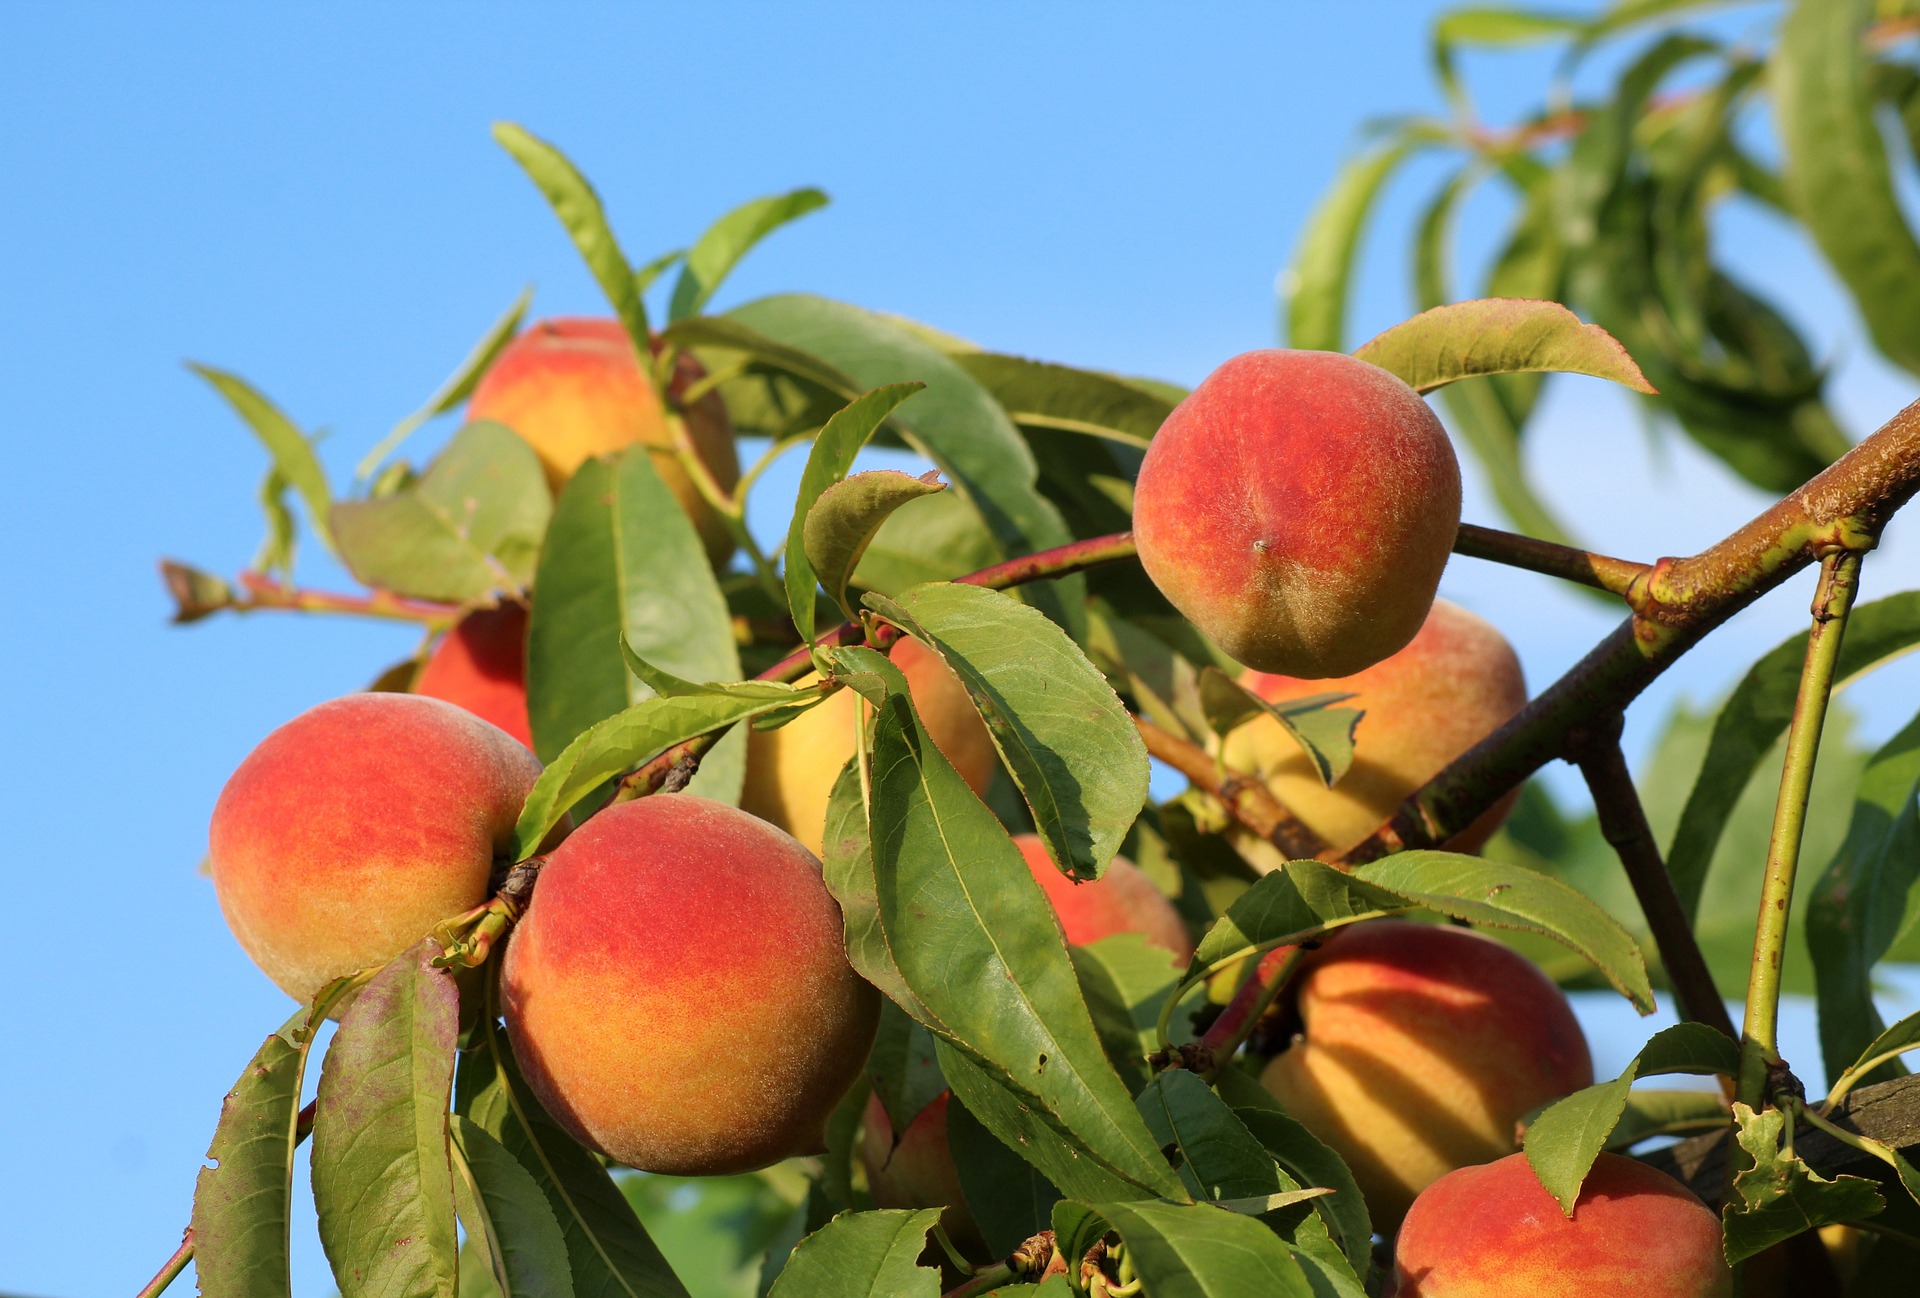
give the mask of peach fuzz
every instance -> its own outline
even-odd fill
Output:
[[[671,453],[673,439],[663,406],[622,325],[612,318],[559,318],[535,323],[505,348],[477,385],[467,409],[468,420],[495,420],[513,429],[535,449],[556,494],[583,461],[641,444],[657,450],[652,463],[696,525],[711,560],[719,567],[733,551],[733,537]],[[720,395],[708,392],[684,414],[687,431],[695,451],[723,491],[730,491],[738,480],[739,470],[732,428]],[[704,370],[690,354],[682,352],[670,386],[676,399],[704,375]]]
[[[844,764],[855,754],[856,694],[843,688],[798,718],[773,731],[749,730],[747,766],[740,805],[744,809],[795,836],[812,852],[821,852],[827,802]],[[999,763],[991,736],[959,679],[937,654],[914,639],[902,637],[891,650],[891,659],[907,679],[911,698],[933,742],[978,796],[983,795]],[[800,683],[813,683],[811,674]]]
[[[1114,934],[1136,932],[1185,962],[1194,949],[1185,925],[1168,899],[1137,866],[1123,856],[1115,856],[1099,880],[1075,882],[1059,870],[1038,835],[1020,834],[1013,839],[1055,911],[1068,944],[1085,945]]]
[[[1223,743],[1223,759],[1229,768],[1257,775],[1286,807],[1334,850],[1343,851],[1367,837],[1409,795],[1517,712],[1528,698],[1519,660],[1502,633],[1482,618],[1444,600],[1436,600],[1418,634],[1405,648],[1374,666],[1346,678],[1314,680],[1245,672],[1239,682],[1258,696],[1276,703],[1329,691],[1357,696],[1337,706],[1362,710],[1352,765],[1331,789],[1322,782],[1304,752],[1271,717],[1258,717],[1233,731]],[[1508,795],[1447,845],[1451,850],[1476,852],[1504,821],[1515,795]],[[1257,865],[1270,870],[1282,862],[1276,849],[1249,834],[1236,834],[1234,844]]]
[[[1432,601],[1459,525],[1462,487],[1457,459],[1442,424],[1416,392],[1385,370],[1336,352],[1261,350],[1238,355],[1215,370],[1168,416],[1148,448],[1138,475],[1133,512],[1134,534],[1144,569],[1168,600],[1233,658],[1252,668],[1314,679],[1348,675],[1387,657],[1413,639]]]
[[[870,1097],[864,1120],[861,1154],[875,1206],[881,1209],[943,1207],[942,1224],[961,1251],[977,1255],[985,1253],[985,1242],[967,1206],[948,1142],[947,1112],[952,1093],[943,1091],[919,1111],[909,1122],[896,1143],[886,1109],[877,1094]]]
[[[426,935],[437,924],[484,901],[495,860],[510,851],[517,814],[542,767],[531,753],[506,733],[448,702],[405,694],[355,694],[318,705],[270,733],[239,766],[219,796],[210,827],[210,867],[221,909],[243,948],[280,988],[302,1002],[333,978],[384,963]]]
[[[1378,1225],[1389,1232],[1424,1188],[1453,1169],[1498,1158],[1514,1150],[1515,1123],[1536,1107],[1589,1085],[1594,1081],[1588,1046],[1564,994],[1533,963],[1496,941],[1457,927],[1381,919],[1340,930],[1306,965],[1294,996],[1302,1029],[1292,1045],[1268,1063],[1260,1079],[1286,1110],[1346,1159]]]
[[[1616,1154],[1600,1153],[1569,1218],[1538,1180],[1522,1154],[1515,1153],[1485,1165],[1461,1169],[1438,1180],[1421,1195],[1408,1214],[1397,1239],[1395,1298],[1543,1298],[1547,1295],[1629,1295],[1633,1298],[1722,1298],[1733,1293],[1717,1216],[1685,1187],[1661,1171]]]
[[[521,604],[506,602],[493,609],[476,609],[462,617],[428,659],[413,684],[413,693],[448,701],[497,726],[531,749],[532,745],[526,686],[526,643],[529,611]]]
[[[864,1065],[878,1022],[878,993],[854,974],[842,949],[842,914],[823,883],[820,862],[790,836],[728,805],[687,794],[662,794],[609,807],[589,819],[548,857],[527,910],[508,943],[501,975],[505,1017],[515,1055],[540,1101],[577,1139],[623,1164],[662,1174],[713,1175],[745,1171],[824,1148],[824,1123]]]

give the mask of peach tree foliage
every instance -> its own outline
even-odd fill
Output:
[[[1344,1164],[1231,1060],[1207,1061],[1203,987],[1252,959],[1374,916],[1425,913],[1496,929],[1650,1010],[1649,954],[1673,968],[1694,934],[1623,927],[1537,813],[1485,860],[1436,849],[1456,829],[1549,758],[1527,746],[1577,710],[1555,695],[1437,780],[1361,850],[1256,877],[1225,842],[1236,809],[1218,778],[1154,805],[1138,717],[1212,760],[1226,731],[1267,710],[1140,571],[1125,537],[1141,454],[1183,393],[1174,386],[993,354],[913,323],[810,295],[778,295],[707,315],[712,292],[758,239],[824,201],[809,190],[745,205],[680,252],[634,266],[590,187],[559,152],[514,126],[496,133],[551,203],[637,347],[697,355],[750,448],[807,457],[784,547],[766,554],[750,538],[722,573],[644,449],[586,463],[554,499],[528,446],[498,424],[468,423],[422,467],[390,458],[419,423],[458,408],[525,315],[523,296],[440,390],[369,453],[349,490],[336,495],[306,433],[241,378],[201,368],[269,450],[266,544],[239,584],[170,564],[183,620],[230,608],[333,607],[443,626],[461,609],[533,591],[527,684],[534,746],[547,767],[520,814],[516,856],[529,859],[558,822],[633,796],[739,798],[747,727],[779,725],[834,690],[855,691],[872,719],[829,804],[825,878],[845,917],[848,958],[888,999],[867,1072],[830,1121],[827,1153],[751,1177],[680,1186],[611,1169],[539,1108],[498,1022],[493,955],[513,913],[496,905],[450,923],[383,968],[331,985],[267,1039],[223,1104],[184,1249],[208,1295],[287,1294],[294,1151],[311,1133],[321,1238],[344,1294],[687,1294],[756,1268],[775,1296],[940,1293],[926,1249],[936,1212],[873,1209],[854,1174],[852,1148],[870,1092],[900,1121],[950,1087],[950,1146],[990,1249],[963,1291],[1037,1280],[1019,1246],[1045,1231],[1068,1270],[1038,1292],[1084,1292],[1089,1251],[1125,1261],[1098,1284],[1191,1294],[1362,1294],[1379,1286],[1367,1211]],[[1542,135],[1472,159],[1422,229],[1424,313],[1362,346],[1357,355],[1444,399],[1525,531],[1561,536],[1518,475],[1518,438],[1543,373],[1570,370],[1634,387],[1757,483],[1792,488],[1844,448],[1810,362],[1779,316],[1708,263],[1698,210],[1727,178],[1779,197],[1817,185],[1768,177],[1725,126],[1757,84],[1749,55],[1666,35],[1626,74],[1616,102],[1570,109],[1562,154]],[[1828,1065],[1842,1091],[1891,1071],[1920,1030],[1874,1017],[1869,971],[1913,929],[1915,745],[1911,727],[1864,764],[1851,832],[1822,875],[1811,909]],[[1699,1108],[1629,1087],[1660,1073],[1742,1074],[1741,1047],[1710,1025],[1690,1022],[1653,1036],[1626,1074],[1552,1105],[1529,1127],[1526,1156],[1545,1187],[1569,1206],[1599,1152],[1700,1123]],[[1599,710],[1620,708],[1700,631],[1816,556],[1801,532],[1696,594],[1650,591],[1659,569],[1608,585],[1609,559],[1482,532],[1475,553],[1605,586],[1652,628],[1640,667],[1598,649]],[[1708,868],[1755,771],[1796,718],[1804,635],[1762,657],[1715,718],[1668,862],[1683,915],[1696,922]],[[1740,1258],[1812,1224],[1872,1217],[1885,1201],[1870,1182],[1819,1176],[1778,1139],[1781,1122],[1822,1117],[1767,1089],[1734,1110],[1748,1163],[1725,1206],[1729,1257]],[[1070,951],[1009,833],[1031,831],[1065,874],[1095,879],[1121,850],[1150,869],[1201,937],[1185,968],[1121,938]],[[1344,179],[1308,238],[1291,322],[1295,345],[1336,346],[1355,219],[1401,153],[1479,138],[1419,123]],[[992,734],[1007,776],[981,801],[932,743],[885,646],[911,636],[953,668]],[[1521,187],[1527,214],[1483,301],[1444,305],[1435,241],[1461,188],[1486,173]],[[1825,76],[1882,96],[1898,79],[1884,47],[1803,4],[1789,18],[1827,62],[1779,72],[1780,95]],[[1825,679],[1855,675],[1920,640],[1920,594],[1859,607]],[[1280,715],[1329,783],[1346,771],[1357,716],[1333,695]],[[1461,41],[1610,30],[1476,10],[1440,27],[1444,78]],[[297,506],[308,531],[368,587],[365,595],[328,597],[293,587]],[[717,1197],[736,1215],[734,1267],[700,1277],[689,1232]],[[1725,65],[1690,113],[1649,98],[1683,58]],[[1887,352],[1899,360],[1897,284],[1864,285],[1843,266]],[[1920,479],[1907,474],[1845,494],[1870,534]],[[938,478],[850,471],[865,445],[909,448],[937,466]],[[309,1112],[299,1099],[316,1029],[351,991]],[[1663,298],[1668,263],[1713,291]],[[1697,332],[1646,321],[1706,301]],[[1733,987],[1748,981],[1746,954],[1712,968]],[[1648,282],[1606,271],[1640,257]],[[1605,330],[1546,300],[1565,297]]]

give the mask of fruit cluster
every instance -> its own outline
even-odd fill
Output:
[[[820,859],[831,792],[845,769],[860,766],[870,705],[846,687],[782,725],[750,731],[740,807],[677,791],[607,805],[544,843],[534,890],[498,961],[499,1002],[515,1060],[542,1106],[578,1141],[616,1163],[652,1172],[702,1176],[741,1172],[826,1148],[826,1124],[865,1070],[882,998],[852,967]],[[1341,354],[1262,350],[1226,362],[1166,418],[1140,464],[1132,514],[1140,562],[1171,605],[1245,669],[1238,684],[1267,706],[1332,692],[1361,714],[1349,767],[1331,786],[1277,716],[1263,713],[1227,733],[1218,760],[1257,779],[1335,856],[1366,837],[1409,794],[1519,711],[1528,698],[1517,657],[1496,628],[1434,595],[1460,520],[1460,473],[1445,432],[1420,396],[1385,370]],[[1685,1189],[1642,1163],[1603,1154],[1571,1214],[1561,1212],[1516,1149],[1516,1128],[1541,1106],[1594,1082],[1587,1046],[1563,993],[1511,947],[1461,927],[1384,918],[1341,929],[1303,955],[1262,1019],[1268,1057],[1247,1059],[1274,1102],[1344,1159],[1379,1232],[1395,1237],[1400,1298],[1529,1293],[1704,1295],[1728,1292],[1716,1217]],[[464,613],[409,682],[411,692],[365,693],[321,704],[271,733],[232,775],[211,819],[211,871],[221,907],[246,953],[289,995],[306,1002],[332,980],[381,965],[491,896],[514,861],[515,823],[542,767],[532,754],[526,683],[527,605],[517,597]],[[531,444],[555,490],[589,458],[645,447],[719,566],[735,543],[674,453],[677,424],[709,476],[729,489],[739,474],[726,408],[712,388],[677,409],[704,371],[681,352],[664,403],[615,320],[555,320],[531,326],[498,357],[473,394],[468,417],[504,423]],[[890,1114],[877,1091],[866,1104],[860,1154],[871,1199],[882,1208],[942,1208],[950,1240],[976,1258],[987,1248],[948,1146],[950,1091],[907,1114]],[[1072,946],[1137,932],[1177,970],[1195,955],[1189,922],[1142,868],[1116,856],[1096,882],[1070,879],[1037,835],[1013,839]],[[904,636],[891,649],[928,737],[978,797],[1004,776],[998,742],[968,689],[933,648]],[[1273,844],[1240,828],[1229,837],[1254,875],[1285,867]],[[1476,852],[1500,826],[1511,797],[1448,845]]]

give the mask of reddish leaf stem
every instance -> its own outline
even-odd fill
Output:
[[[1145,718],[1136,716],[1134,720],[1149,753],[1187,778],[1193,784],[1219,800],[1240,824],[1275,846],[1287,860],[1309,859],[1326,850],[1327,845],[1283,805],[1258,777],[1226,769],[1200,747],[1165,730]]]
[[[158,1298],[183,1271],[194,1255],[194,1232],[190,1225],[184,1232],[181,1244],[150,1281],[137,1293],[136,1298]]]

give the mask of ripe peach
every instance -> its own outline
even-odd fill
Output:
[[[450,701],[502,729],[528,747],[532,747],[526,683],[527,608],[519,603],[506,602],[493,609],[478,609],[463,616],[428,659],[413,685],[413,693]]]
[[[877,1093],[870,1098],[865,1115],[861,1155],[876,1208],[910,1208],[943,1207],[942,1224],[961,1251],[981,1256],[987,1248],[967,1205],[947,1139],[947,1110],[952,1093],[943,1091],[919,1111],[908,1123],[896,1144],[887,1112]]]
[[[664,794],[611,806],[591,818],[547,858],[528,909],[509,941],[501,975],[506,1022],[517,1058],[543,1105],[582,1142],[629,1166],[680,1176],[743,1172],[824,1148],[824,1123],[865,1063],[878,1021],[878,993],[853,973],[842,946],[842,914],[823,883],[820,862],[790,836],[733,807],[689,794]]]
[[[1322,782],[1305,754],[1273,718],[1260,716],[1229,733],[1222,750],[1227,767],[1259,775],[1280,802],[1337,851],[1354,846],[1391,815],[1401,801],[1518,711],[1528,698],[1520,662],[1503,635],[1487,621],[1447,601],[1437,599],[1420,631],[1404,649],[1373,666],[1347,678],[1312,681],[1254,672],[1243,673],[1239,683],[1264,699],[1276,703],[1325,692],[1351,693],[1358,697],[1337,706],[1364,710],[1356,733],[1354,763],[1330,789]],[[1447,844],[1452,850],[1474,852],[1495,832],[1512,806],[1511,794]],[[1256,865],[1272,868],[1281,862],[1278,852],[1262,840],[1242,834],[1234,842]]]
[[[1388,656],[1413,639],[1432,601],[1458,527],[1462,494],[1457,460],[1442,424],[1416,392],[1385,370],[1336,352],[1261,350],[1238,355],[1215,370],[1168,416],[1151,443],[1138,474],[1132,521],[1141,563],[1165,597],[1230,655],[1253,669],[1310,678],[1350,675]]]
[[[1592,1168],[1570,1220],[1538,1180],[1522,1154],[1515,1153],[1485,1165],[1458,1169],[1434,1182],[1416,1199],[1400,1230],[1396,1250],[1397,1298],[1539,1298],[1548,1294],[1631,1295],[1635,1298],[1719,1298],[1732,1292],[1731,1276],[1723,1258],[1719,1218],[1684,1186],[1661,1171],[1623,1156],[1603,1152]]]
[[[303,1002],[334,977],[382,964],[426,935],[436,924],[485,900],[495,858],[510,849],[517,815],[542,767],[526,748],[498,729],[448,702],[406,694],[355,694],[317,705],[274,731],[241,763],[219,796],[210,827],[210,867],[220,906],[242,947],[279,987]]]
[[[827,800],[844,764],[855,753],[856,695],[844,688],[797,719],[774,731],[749,731],[747,765],[740,807],[793,834],[815,854],[821,851]],[[911,638],[901,638],[891,650],[891,658],[906,677],[913,701],[934,743],[977,794],[983,795],[999,762],[991,736],[961,682],[938,655]]]
[[[1081,883],[1070,879],[1055,865],[1038,835],[1020,834],[1013,839],[1053,907],[1069,945],[1086,945],[1116,933],[1141,932],[1151,943],[1186,961],[1194,949],[1185,925],[1171,903],[1135,864],[1117,855],[1099,880]]]
[[[1264,1070],[1261,1080],[1288,1111],[1346,1159],[1378,1223],[1390,1230],[1420,1191],[1449,1170],[1498,1158],[1514,1149],[1515,1123],[1534,1108],[1593,1083],[1587,1043],[1563,993],[1527,959],[1489,938],[1455,927],[1383,919],[1340,930],[1306,966],[1296,993],[1302,1034]]]
[[[512,428],[535,448],[556,493],[584,460],[641,444],[658,449],[652,463],[695,523],[712,561],[719,567],[733,551],[733,537],[671,453],[672,437],[659,397],[636,357],[622,324],[611,318],[562,318],[535,323],[504,349],[477,385],[468,407],[468,420],[495,420]],[[708,393],[686,411],[685,422],[693,447],[722,490],[732,490],[739,473],[731,423],[718,393]],[[676,399],[705,374],[691,354],[680,354],[670,388]]]

